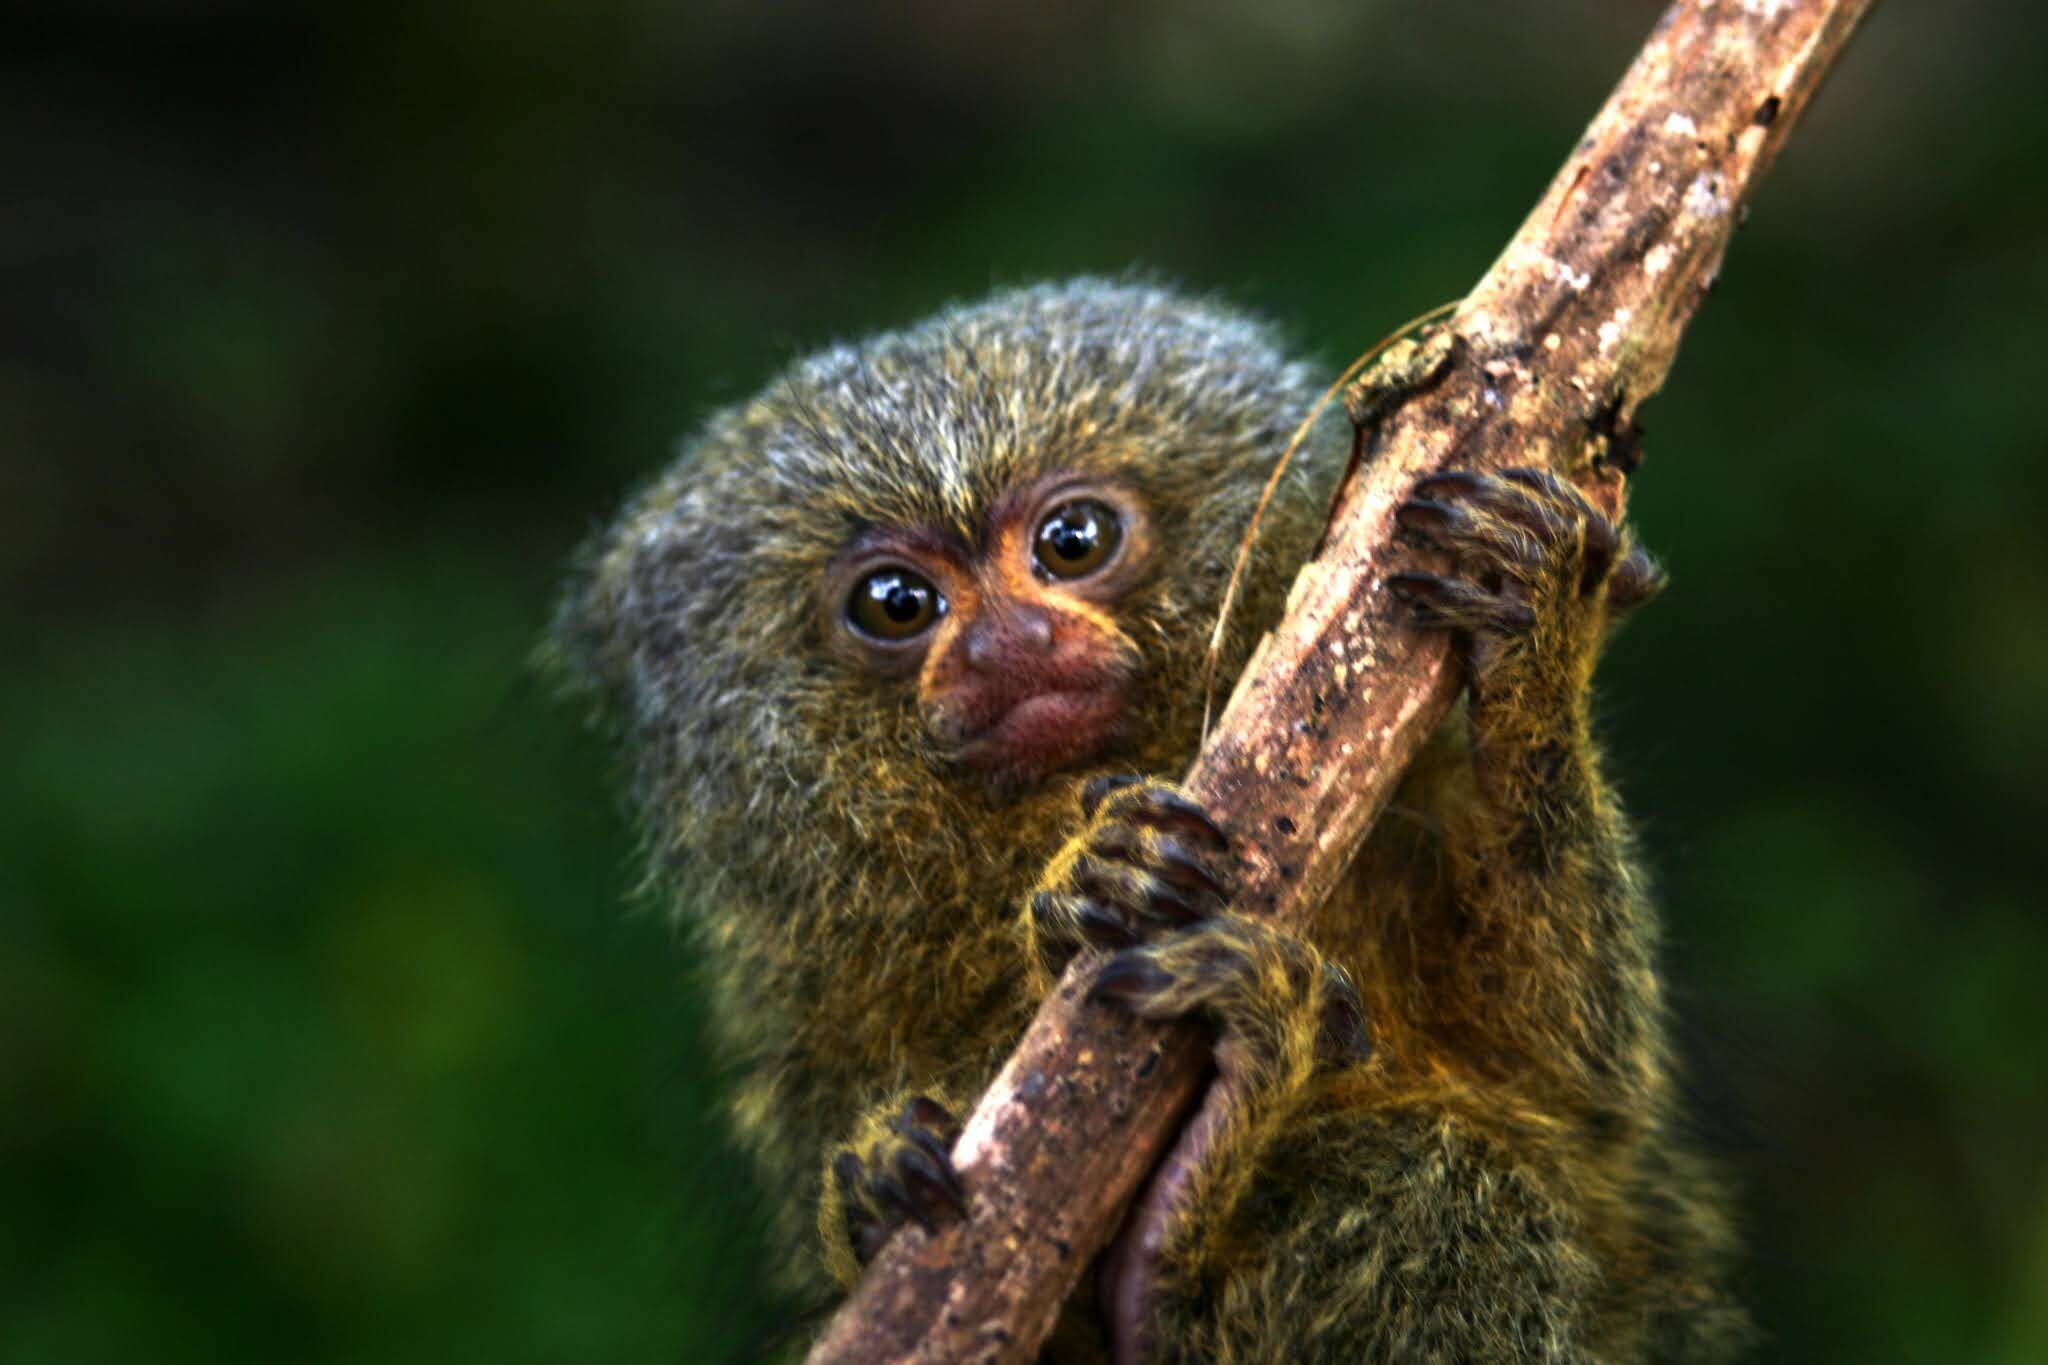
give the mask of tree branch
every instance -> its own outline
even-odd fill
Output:
[[[1299,574],[1284,619],[1261,644],[1186,781],[1230,834],[1241,859],[1237,909],[1299,921],[1330,892],[1398,778],[1456,695],[1445,640],[1399,626],[1381,582],[1395,564],[1393,512],[1418,476],[1439,468],[1551,464],[1616,511],[1633,454],[1634,408],[1662,384],[1685,326],[1710,287],[1751,193],[1867,7],[1869,0],[1681,0],[1671,7],[1519,232],[1439,333],[1424,383],[1393,395],[1362,387],[1349,395],[1374,455],[1342,492],[1324,548]],[[953,1157],[971,1194],[970,1218],[929,1235],[912,1225],[899,1230],[811,1353],[809,1362],[1028,1361],[1196,1097],[1207,1057],[1200,1032],[1185,1024],[1159,1029],[1081,999],[1100,958],[1086,954],[1069,969],[968,1121]]]

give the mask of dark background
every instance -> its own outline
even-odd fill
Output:
[[[0,1358],[9,1361],[700,1361],[768,1322],[748,1174],[721,1142],[687,957],[658,915],[624,906],[634,870],[599,748],[523,669],[564,557],[709,407],[742,397],[801,348],[911,318],[990,284],[1139,265],[1281,317],[1329,367],[1475,280],[1533,201],[1653,21],[1653,5],[1242,0],[914,4],[852,19],[834,5],[496,0],[245,6],[110,1],[0,20],[0,1215]],[[1669,905],[1671,966],[1708,1127],[1744,1181],[1754,1301],[1781,1360],[2048,1360],[2048,850],[2048,479],[2037,385],[2048,274],[2041,7],[1890,4],[1872,19],[1770,178],[1664,394],[1653,402],[1635,513],[1676,587],[1623,636],[1605,673],[1605,725]]]

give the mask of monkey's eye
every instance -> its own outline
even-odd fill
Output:
[[[887,643],[909,640],[927,630],[946,609],[945,599],[927,579],[908,568],[886,567],[867,574],[855,585],[846,607],[846,616],[857,632]]]
[[[1116,511],[1097,499],[1078,499],[1055,508],[1041,523],[1034,538],[1034,555],[1040,567],[1053,577],[1071,579],[1094,573],[1112,558],[1122,539],[1122,523]]]

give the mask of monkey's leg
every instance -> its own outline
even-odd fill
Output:
[[[840,1284],[850,1288],[893,1231],[904,1222],[914,1220],[930,1231],[942,1219],[964,1214],[964,1195],[949,1155],[959,1129],[951,1111],[940,1102],[921,1094],[896,1096],[864,1113],[850,1141],[836,1150],[827,1162],[819,1215],[827,1269]]]
[[[1491,1036],[1485,1046],[1516,1061],[1551,1068],[1598,1091],[1648,1084],[1654,1061],[1645,1050],[1654,1030],[1655,980],[1625,824],[1599,773],[1588,717],[1592,673],[1605,635],[1619,614],[1658,591],[1663,576],[1646,554],[1566,483],[1543,471],[1513,470],[1497,476],[1451,471],[1423,480],[1397,515],[1400,525],[1450,555],[1452,573],[1393,575],[1388,586],[1413,606],[1422,625],[1455,631],[1467,660],[1472,758],[1479,799],[1458,803],[1449,814],[1448,858],[1462,922],[1452,970],[1460,1002]],[[1632,1095],[1601,1098],[1640,1114]]]
[[[1600,1276],[1573,1216],[1523,1170],[1513,1134],[1486,1131],[1455,1113],[1426,1103],[1327,1109],[1298,1116],[1268,1142],[1255,1182],[1213,1239],[1225,1252],[1199,1262],[1174,1249],[1162,1274],[1157,1365],[1265,1365],[1269,1362],[1399,1362],[1403,1365],[1467,1365],[1471,1362],[1573,1362],[1634,1358],[1625,1342],[1593,1339]]]
[[[1222,837],[1197,807],[1165,783],[1115,779],[1091,784],[1082,797],[1088,823],[1053,865],[1029,905],[1028,928],[1048,970],[1079,944],[1123,948],[1105,964],[1092,987],[1092,998],[1113,1000],[1149,1019],[1203,1016],[1216,1027],[1215,1073],[1201,1104],[1146,1187],[1105,1259],[1100,1298],[1119,1362],[1143,1361],[1151,1345],[1157,1274],[1170,1243],[1199,1261],[1204,1230],[1219,1226],[1255,1170],[1268,1135],[1291,1113],[1320,1069],[1363,1061],[1370,1047],[1360,1000],[1347,977],[1304,939],[1266,924],[1223,913]]]

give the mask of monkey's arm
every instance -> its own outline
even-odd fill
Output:
[[[1546,472],[1517,470],[1494,476],[1452,471],[1424,480],[1397,516],[1402,526],[1449,554],[1449,574],[1395,574],[1388,585],[1415,607],[1423,624],[1455,631],[1467,661],[1471,796],[1446,803],[1444,842],[1457,918],[1430,966],[1442,1011],[1454,1011],[1463,1034],[1510,1069],[1534,1068],[1610,1118],[1648,1113],[1660,1062],[1652,935],[1620,812],[1601,776],[1588,722],[1592,672],[1608,630],[1621,613],[1658,592],[1663,575],[1641,550],[1567,484]]]
[[[1154,1019],[1200,1016],[1216,1029],[1215,1071],[1200,1105],[1151,1179],[1106,1255],[1098,1295],[1117,1364],[1355,1359],[1578,1361],[1596,1276],[1570,1215],[1521,1169],[1506,1114],[1470,1122],[1453,1087],[1420,1087],[1374,1063],[1369,1028],[1351,981],[1305,938],[1255,919],[1184,906],[1157,874],[1170,861],[1179,866],[1198,827],[1185,800],[1164,783],[1136,783],[1102,799],[1032,902],[1035,939],[1048,951],[1079,933],[1096,945],[1146,940],[1120,950],[1102,969],[1093,993]]]
[[[1110,1320],[1121,1360],[1168,1358],[1232,1360],[1322,1358],[1579,1360],[1611,1346],[1639,1350],[1596,1316],[1614,1294],[1596,1245],[1605,1237],[1638,1238],[1628,1196],[1585,1194],[1629,1178],[1635,1144],[1656,1122],[1662,1070],[1648,927],[1639,911],[1623,828],[1600,781],[1586,721],[1591,672],[1612,614],[1655,591],[1655,567],[1570,490],[1545,474],[1493,477],[1453,474],[1427,481],[1401,520],[1452,554],[1451,575],[1398,575],[1393,585],[1431,624],[1457,631],[1469,657],[1471,763],[1444,814],[1454,904],[1415,926],[1430,974],[1418,1016],[1384,1019],[1402,1056],[1316,1068],[1336,992],[1307,942],[1248,920],[1217,920],[1120,955],[1097,988],[1156,1018],[1200,1011],[1219,1024],[1218,1080],[1111,1253]]]

